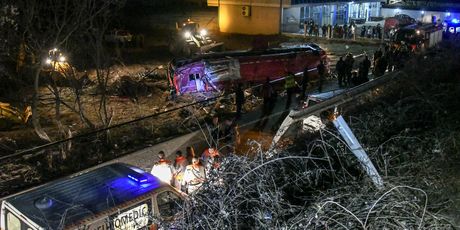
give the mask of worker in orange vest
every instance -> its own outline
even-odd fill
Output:
[[[220,154],[217,149],[213,148],[206,148],[201,157],[202,162],[205,168],[208,170],[212,168],[216,168],[217,165],[218,167],[218,159],[220,156]]]
[[[174,188],[175,186],[178,190],[182,191],[182,187],[181,187],[185,170],[188,164],[187,158],[184,156],[180,150],[179,149],[176,153],[176,157],[173,165],[175,170],[174,181]]]
[[[187,166],[185,170],[183,180],[181,185],[185,187],[186,193],[190,194],[194,192],[199,189],[204,182],[205,182],[206,178],[205,168],[203,167],[198,158],[193,158],[192,160],[192,164]]]
[[[159,158],[158,162],[152,167],[151,174],[153,175],[162,181],[171,185],[173,177],[174,173],[174,169],[169,160],[165,159],[165,155],[164,151],[160,151],[158,154],[158,158]]]

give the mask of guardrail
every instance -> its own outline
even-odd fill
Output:
[[[335,108],[338,105],[346,103],[354,100],[361,96],[364,93],[376,87],[384,85],[398,76],[400,72],[392,72],[355,87],[348,90],[343,93],[317,104],[313,105],[301,110],[291,110],[289,115],[292,119],[297,120],[308,116],[313,114],[317,114],[327,110]]]

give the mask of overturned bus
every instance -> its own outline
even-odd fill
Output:
[[[178,95],[186,93],[210,91],[231,87],[233,83],[251,84],[264,82],[268,77],[271,81],[281,79],[290,72],[296,74],[302,73],[306,68],[313,73],[309,75],[312,79],[318,78],[318,73],[315,71],[321,60],[326,61],[326,52],[318,46],[314,44],[303,44],[305,45],[288,46],[258,51],[238,51],[206,54],[190,59],[180,59],[174,60],[169,64],[168,71],[168,79],[172,90]]]
[[[138,168],[127,164],[115,163],[91,171],[85,172],[64,178],[7,198],[3,200],[1,207],[0,229],[5,230],[69,229],[92,229],[96,230],[115,229],[148,229],[152,227],[156,227],[159,221],[171,221],[181,210],[183,195],[172,187],[162,182],[157,178]]]

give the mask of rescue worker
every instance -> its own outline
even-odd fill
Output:
[[[261,118],[257,124],[256,125],[257,128],[263,130],[268,120],[268,118],[274,106],[276,99],[274,96],[274,93],[273,88],[268,77],[267,77],[265,82],[262,87],[263,106],[262,111]]]
[[[339,87],[343,87],[345,80],[344,81],[346,74],[346,65],[344,61],[343,62],[343,57],[340,57],[340,58],[336,65],[336,69],[338,77],[338,83]]]
[[[174,171],[174,169],[169,160],[165,159],[165,155],[164,151],[160,151],[158,154],[158,158],[159,158],[158,162],[152,167],[151,174],[158,178],[162,181],[166,183],[171,184],[173,179]]]
[[[202,163],[205,168],[209,168],[210,165],[211,167],[214,160],[214,157],[220,155],[217,149],[213,148],[207,148],[202,154],[200,159]]]
[[[303,72],[302,80],[301,85],[301,91],[300,100],[303,100],[304,96],[305,98],[306,90],[307,86],[308,88],[309,78],[309,71],[308,67],[305,67],[304,71]]]
[[[236,111],[236,119],[239,119],[241,116],[242,107],[243,107],[245,100],[244,92],[242,88],[242,84],[240,83],[238,83],[235,91],[235,95]]]
[[[385,74],[387,67],[388,63],[385,56],[384,56],[380,58],[379,58],[377,62],[377,74],[376,76],[378,77],[383,75],[384,74]]]
[[[321,92],[322,92],[322,87],[325,80],[326,69],[324,63],[323,59],[322,61],[321,59],[320,62],[318,66],[317,67],[318,72],[319,76],[319,80],[318,91]]]
[[[374,52],[373,62],[374,68],[375,68],[377,61],[377,60],[383,56],[383,53],[380,47],[379,49]]]
[[[185,189],[186,193],[190,194],[195,192],[195,191],[199,189],[206,179],[205,169],[201,164],[198,158],[193,158],[192,160],[192,164],[187,166],[185,170],[182,185]]]
[[[360,83],[367,82],[368,78],[369,71],[371,66],[371,63],[367,55],[365,55],[365,59],[360,63],[359,73]]]
[[[295,77],[293,73],[289,72],[285,78],[285,84],[284,86],[286,91],[286,95],[287,99],[285,107],[286,111],[290,107],[292,99],[292,95],[294,94],[295,88],[296,86]]]
[[[188,164],[186,157],[185,158],[180,150],[179,149],[176,153],[176,157],[174,161],[175,176],[174,177],[174,188],[175,186],[178,190],[182,191],[181,185],[182,185],[184,173],[185,173],[185,170]]]
[[[345,63],[346,69],[345,67],[346,73],[346,78],[345,82],[348,87],[351,83],[352,72],[354,63],[354,59],[352,54],[350,53],[349,52],[346,56],[345,61],[344,59]]]

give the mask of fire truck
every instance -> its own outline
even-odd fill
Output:
[[[319,77],[316,68],[322,59],[326,62],[327,57],[325,51],[315,44],[303,44],[263,50],[243,51],[237,51],[206,54],[189,59],[177,59],[170,62],[168,69],[168,79],[172,90],[178,95],[187,93],[211,91],[219,90],[230,87],[234,83],[241,83],[245,85],[257,84],[266,81],[267,77],[270,81],[282,80],[289,72],[299,76],[306,69],[311,72],[311,80],[315,80]]]

